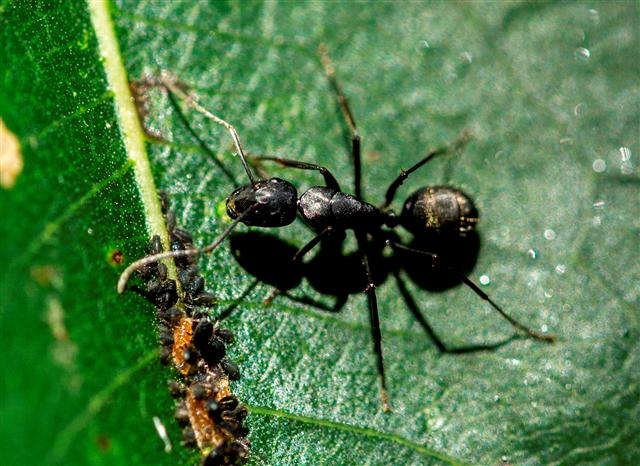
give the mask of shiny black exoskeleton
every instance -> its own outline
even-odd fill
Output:
[[[297,191],[293,185],[287,181],[278,178],[264,179],[238,188],[227,198],[227,213],[233,220],[242,214],[246,214],[242,221],[245,225],[264,227],[277,227],[289,225],[296,219]]]
[[[304,221],[317,232],[321,232],[328,228],[340,230],[363,228],[370,231],[387,224],[387,220],[391,219],[391,223],[395,223],[395,219],[386,214],[376,207],[349,194],[327,187],[313,187],[304,192],[298,200],[296,188],[289,182],[276,178],[258,181],[256,188],[249,184],[235,190],[227,200],[227,213],[233,219],[237,219],[244,211],[251,211],[242,221],[245,225],[268,227],[276,227],[289,225],[296,219],[296,209]]]
[[[242,186],[234,191],[227,200],[227,213],[233,219],[237,219],[244,214],[241,222],[249,226],[278,227],[289,225],[296,219],[296,209],[304,221],[317,232],[352,229],[372,233],[384,226],[392,228],[399,224],[417,236],[446,234],[464,236],[474,230],[479,218],[478,212],[472,200],[463,192],[447,186],[425,187],[414,192],[405,202],[399,219],[386,205],[384,210],[354,196],[329,186],[318,186],[310,188],[297,199],[297,189],[289,182],[277,177]],[[311,164],[299,164],[292,160],[273,158],[262,158],[293,167],[309,169]],[[428,155],[433,158],[439,152]],[[319,170],[325,168],[314,166]]]

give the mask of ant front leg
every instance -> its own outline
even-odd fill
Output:
[[[284,167],[295,168],[305,170],[315,170],[322,174],[325,180],[326,187],[327,187],[336,191],[341,191],[339,184],[336,179],[327,168],[316,164],[308,163],[289,159],[266,156],[258,156],[253,158],[253,160],[259,161],[270,161],[275,162]]]
[[[293,256],[292,261],[294,264],[298,264],[302,260],[303,256],[313,249],[321,240],[325,238],[329,235],[335,230],[332,226],[327,227],[319,233],[306,244],[297,251]]]
[[[327,47],[322,43],[319,48],[322,63],[328,80],[332,90],[335,95],[344,120],[351,134],[351,152],[354,169],[354,193],[357,198],[362,199],[361,174],[361,139],[358,133],[355,120],[347,99],[342,90],[335,75],[334,68],[328,53]]]
[[[380,392],[384,412],[391,412],[388,395],[386,387],[386,380],[384,368],[384,364],[381,333],[377,299],[375,289],[376,288],[370,268],[369,261],[366,249],[367,245],[366,236],[362,231],[357,231],[356,235],[367,282],[365,293],[367,294],[370,318],[372,336],[377,362],[377,367],[381,383]]]

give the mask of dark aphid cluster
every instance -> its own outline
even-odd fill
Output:
[[[248,411],[231,392],[228,381],[240,379],[240,369],[226,355],[226,345],[233,343],[234,337],[232,331],[220,327],[217,322],[212,322],[200,309],[214,303],[213,295],[204,290],[205,282],[198,269],[194,256],[181,256],[175,259],[178,281],[170,279],[166,265],[159,262],[150,263],[138,269],[137,274],[145,284],[144,288],[131,287],[155,305],[158,319],[158,335],[161,346],[160,359],[165,364],[172,364],[179,373],[178,379],[169,381],[170,394],[177,400],[175,418],[183,428],[183,441],[188,445],[199,448],[204,454],[203,465],[212,466],[226,466],[239,465],[247,458],[250,444],[246,437],[249,431],[243,424]],[[170,234],[171,251],[194,250],[191,234],[175,225],[175,217],[169,209],[167,195],[161,194],[162,206]],[[153,236],[147,249],[150,255],[164,252],[160,236]]]
[[[439,252],[435,246],[443,239],[463,239],[472,235],[479,220],[479,213],[470,197],[459,189],[448,186],[426,186],[410,194],[403,203],[400,213],[396,214],[392,207],[399,189],[408,177],[432,160],[461,150],[469,136],[464,131],[456,142],[450,146],[430,151],[392,181],[388,187],[383,202],[377,206],[364,200],[361,184],[361,141],[352,112],[336,78],[326,50],[322,50],[322,63],[351,137],[350,150],[354,168],[353,194],[345,192],[338,181],[325,166],[277,157],[257,157],[249,159],[243,150],[238,133],[232,125],[207,110],[197,103],[176,78],[166,73],[146,86],[156,85],[166,90],[173,103],[177,97],[215,123],[224,126],[229,132],[249,182],[233,190],[227,200],[227,212],[232,221],[213,243],[201,249],[177,250],[152,255],[139,260],[130,265],[121,276],[118,288],[122,293],[131,272],[167,257],[180,258],[208,253],[216,249],[238,224],[266,228],[285,227],[298,218],[314,231],[314,237],[294,253],[290,263],[274,264],[274,267],[297,267],[305,254],[318,246],[336,260],[343,255],[343,244],[347,231],[352,231],[357,241],[360,266],[358,272],[363,278],[362,291],[367,295],[372,338],[381,385],[381,396],[385,410],[389,410],[384,369],[382,342],[376,293],[376,258],[382,256],[382,251],[389,246],[400,262],[408,255],[420,258],[422,270],[444,269],[478,295],[515,328],[529,337],[548,342],[553,341],[553,337],[534,331],[508,314],[447,258],[448,254]],[[274,162],[283,167],[301,170],[313,170],[324,177],[324,185],[311,187],[299,194],[293,183],[280,178],[263,176],[257,178],[250,166],[251,160],[255,163]],[[400,227],[413,237],[412,243],[404,244],[397,232]],[[323,275],[323,280],[331,280],[338,272]],[[188,290],[192,282],[186,282]]]

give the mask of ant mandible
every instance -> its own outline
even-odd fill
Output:
[[[428,257],[433,268],[439,255],[429,251],[412,249],[400,243],[391,231],[401,225],[417,239],[444,235],[464,237],[475,229],[480,216],[473,202],[463,191],[447,186],[422,187],[406,198],[399,217],[390,208],[398,189],[411,174],[435,158],[456,151],[465,144],[468,137],[465,131],[452,146],[433,150],[407,170],[403,170],[387,189],[384,201],[379,208],[363,200],[361,186],[361,141],[353,114],[337,80],[325,46],[320,46],[321,60],[331,87],[351,135],[351,152],[354,168],[354,195],[344,192],[335,177],[324,166],[276,157],[256,157],[257,160],[272,161],[284,167],[316,171],[323,175],[326,185],[311,187],[299,196],[293,184],[281,178],[256,179],[250,167],[237,131],[232,125],[202,107],[176,78],[164,71],[154,84],[185,101],[190,107],[228,130],[250,183],[239,187],[230,194],[226,203],[228,215],[233,221],[211,244],[203,248],[163,252],[145,257],[129,265],[121,275],[116,289],[122,293],[131,274],[139,268],[163,259],[206,254],[217,248],[239,223],[251,226],[271,228],[288,226],[300,215],[304,222],[316,232],[315,236],[295,253],[292,259],[295,263],[322,241],[336,237],[340,243],[344,238],[346,230],[352,230],[355,234],[367,284],[363,292],[367,294],[373,343],[377,361],[383,410],[390,411],[384,368],[380,326],[375,286],[369,262],[369,238],[382,238],[385,245],[397,251],[406,251]],[[472,281],[449,265],[449,270],[513,326],[528,336],[541,341],[553,342],[554,336],[536,332],[510,316]]]

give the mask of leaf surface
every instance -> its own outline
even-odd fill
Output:
[[[225,246],[200,262],[210,290],[222,299],[213,316],[238,303],[226,322],[238,335],[231,352],[244,374],[233,388],[250,409],[252,464],[499,464],[632,464],[640,459],[637,419],[640,394],[638,372],[639,230],[637,154],[640,111],[638,77],[638,8],[633,2],[585,4],[390,4],[198,2],[122,2],[110,8],[124,64],[132,80],[167,69],[192,87],[201,104],[235,124],[248,152],[325,164],[349,192],[354,181],[342,124],[316,52],[319,43],[326,43],[363,137],[364,197],[378,205],[392,179],[429,150],[452,141],[465,128],[473,129],[474,137],[462,155],[432,162],[406,181],[395,204],[422,185],[452,184],[469,193],[479,206],[481,249],[470,279],[490,281],[481,287],[520,320],[560,337],[554,346],[519,339],[490,352],[441,355],[410,313],[391,275],[378,288],[386,366],[394,413],[381,413],[365,296],[354,293],[339,313],[331,313],[278,296],[269,308],[261,304],[272,288],[255,282]],[[2,12],[5,71],[0,89],[0,115],[22,142],[24,169],[13,189],[0,192],[3,211],[1,321],[10,359],[3,376],[2,444],[13,464],[156,464],[197,463],[197,454],[181,447],[164,381],[172,373],[157,364],[153,309],[135,296],[117,297],[114,286],[120,268],[107,261],[113,250],[123,250],[126,263],[143,253],[150,215],[118,121],[117,92],[110,90],[90,16],[84,3],[65,2],[43,10],[9,2]],[[234,186],[208,158],[162,93],[151,91],[147,124],[165,139],[146,141],[155,183],[170,194],[180,224],[194,233],[197,244],[207,244],[227,223],[223,201]],[[408,289],[437,334],[451,347],[498,342],[513,335],[510,326],[463,286],[431,293],[403,273]],[[217,157],[243,183],[244,177],[227,133],[186,109],[186,116]],[[270,172],[294,181],[300,190],[321,182],[317,175],[264,167]],[[310,230],[296,224],[276,233],[297,247],[312,237]],[[335,300],[304,281],[290,293],[332,305]],[[150,417],[163,419],[176,448],[165,455]],[[51,316],[62,308],[68,340],[56,338]],[[339,274],[326,274],[327,286]]]

